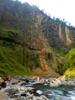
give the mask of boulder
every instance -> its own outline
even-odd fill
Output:
[[[6,82],[2,79],[0,79],[0,86],[3,88],[7,87],[6,86]]]

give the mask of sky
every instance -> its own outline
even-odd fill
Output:
[[[22,3],[27,2],[32,5],[36,5],[38,7],[42,10],[44,10],[45,14],[46,12],[47,14],[53,16],[51,17],[55,16],[56,18],[65,19],[65,21],[68,21],[66,22],[71,23],[71,25],[75,26],[75,0],[18,0],[22,2]]]

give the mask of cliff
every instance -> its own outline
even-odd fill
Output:
[[[52,76],[59,76],[59,75],[64,73],[63,67],[62,67],[65,62],[65,54],[72,48],[74,48],[75,44],[74,45],[75,37],[75,28],[71,26],[66,25],[66,23],[57,18],[56,19],[52,19],[51,17],[46,15],[43,11],[39,10],[36,6],[31,6],[27,3],[21,4],[22,3],[18,1],[6,0],[1,0],[0,3],[0,75],[6,74],[17,75],[39,75],[43,76],[47,75]]]

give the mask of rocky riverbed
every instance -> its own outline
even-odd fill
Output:
[[[75,100],[75,78],[49,78],[51,77],[47,78],[43,78],[39,79],[39,76],[37,79],[31,78],[22,77],[20,78],[13,78],[9,80],[8,79],[3,81],[3,79],[0,79],[1,80],[0,83],[0,100]]]

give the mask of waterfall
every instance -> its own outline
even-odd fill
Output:
[[[62,35],[61,24],[59,24],[59,38],[63,40]]]
[[[62,42],[65,42],[65,33],[64,26],[61,25],[63,24],[59,24],[59,37]]]
[[[72,41],[70,37],[70,32],[67,26],[65,28],[66,40],[66,44],[69,45],[73,42]]]

